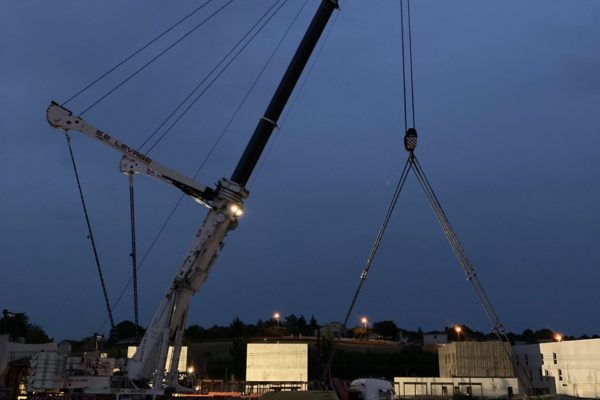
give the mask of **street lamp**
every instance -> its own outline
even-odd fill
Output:
[[[273,320],[274,318],[277,322],[277,326],[279,326],[280,317],[280,313],[276,311],[273,315]]]
[[[195,387],[197,384],[197,378],[195,374],[194,375],[195,369],[193,365],[189,365],[187,369],[187,379],[189,380],[190,384],[190,386]],[[194,389],[197,391],[198,391],[198,389]]]
[[[462,327],[458,325],[456,325],[454,329],[457,334],[457,341],[460,341],[460,334],[462,331]]]
[[[360,321],[363,324],[365,332],[365,336],[367,336],[367,333],[368,321],[367,317],[362,317]]]
[[[557,332],[554,336],[554,340],[557,342],[561,342],[563,339],[562,335],[558,333]]]

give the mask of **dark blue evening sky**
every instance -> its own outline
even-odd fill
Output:
[[[598,169],[600,112],[600,3],[593,0],[470,1],[412,0],[417,131],[419,135],[418,157],[508,331],[546,327],[573,335],[600,333],[597,304],[600,260],[600,174]],[[405,160],[399,1],[345,1],[333,18],[280,121],[269,150],[249,184],[250,194],[241,224],[229,237],[209,280],[192,301],[188,324],[228,324],[236,316],[247,322],[270,318],[271,313],[315,315],[319,322],[342,320]],[[201,3],[193,1],[18,1],[2,1],[0,16],[0,166],[2,170],[0,244],[0,307],[26,313],[57,339],[80,338],[98,330],[106,315],[64,136],[46,123],[45,112],[50,100],[63,101]],[[431,330],[459,322],[489,332],[484,313],[442,233],[414,177],[410,175],[351,321],[352,326],[364,314],[372,321],[392,319],[404,328]],[[236,1],[139,75],[85,114],[85,120],[134,146],[138,146],[275,1]],[[161,162],[190,176],[198,167],[304,2],[291,0],[150,155]],[[119,155],[76,133],[73,142],[111,301],[115,300],[131,274],[127,179],[118,172]],[[310,0],[197,180],[212,186],[222,175],[229,177],[319,2]],[[139,273],[141,324],[149,321],[206,211],[186,198]],[[138,246],[142,256],[180,195],[175,189],[141,176],[137,180]],[[76,114],[226,1],[217,0],[119,71],[67,104]],[[115,310],[116,321],[134,318],[130,290]]]

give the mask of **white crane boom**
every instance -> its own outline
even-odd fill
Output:
[[[97,140],[124,155],[120,164],[120,171],[126,174],[139,173],[144,173],[162,181],[171,184],[190,196],[196,201],[210,208],[210,201],[214,196],[213,190],[169,168],[164,166],[153,160],[148,156],[127,145],[116,138],[100,130],[89,124],[80,117],[73,115],[72,112],[55,102],[52,101],[47,111],[47,120],[52,127],[60,128],[66,131],[73,130],[84,134],[89,137]]]
[[[154,374],[154,388],[160,387],[163,379],[163,371],[155,369],[165,365],[169,343],[174,343],[173,357],[171,365],[166,367],[169,373],[167,383],[171,386],[178,386],[176,373],[182,336],[186,321],[189,304],[192,297],[205,281],[211,268],[224,244],[223,241],[229,231],[235,229],[238,217],[242,214],[243,201],[248,195],[247,191],[239,185],[223,178],[219,183],[216,196],[208,213],[181,265],[140,344],[135,355],[128,365],[128,377],[135,381],[147,380]]]

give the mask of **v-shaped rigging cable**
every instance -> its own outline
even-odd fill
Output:
[[[417,133],[415,127],[414,87],[412,51],[412,37],[410,21],[410,0],[407,1],[410,74],[410,95],[412,114],[412,127],[408,129],[408,123],[405,56],[404,35],[404,12],[403,1],[401,0],[402,49],[403,71],[403,91],[404,121],[406,132],[404,139],[405,149],[410,152],[386,215],[377,235],[366,265],[361,275],[359,283],[344,320],[345,327],[364,283],[396,203],[409,171],[412,169],[429,202],[454,253],[468,280],[471,284],[477,296],[492,327],[493,332],[501,342],[509,343],[504,349],[509,360],[513,361],[508,337],[500,320],[481,284],[458,238],[448,220],[421,166],[414,153],[417,142]],[[336,348],[334,344],[322,376],[323,382],[330,371]],[[518,378],[525,387],[528,385],[527,371],[522,371],[512,363]]]

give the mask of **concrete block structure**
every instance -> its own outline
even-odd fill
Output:
[[[489,342],[454,342],[439,348],[438,352],[439,356],[439,363],[440,377],[459,377],[482,378],[506,378],[515,376],[510,356],[511,352],[510,345],[506,343],[491,341]]]

